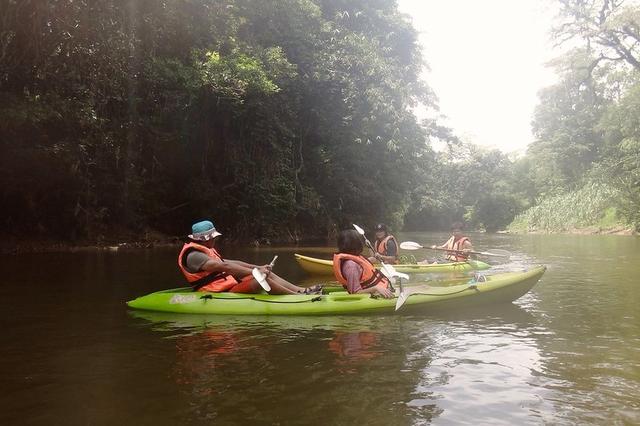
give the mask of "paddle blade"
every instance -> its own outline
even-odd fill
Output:
[[[400,244],[400,248],[402,249],[409,250],[415,250],[420,249],[425,247],[416,242],[410,241],[405,241]]]
[[[253,276],[263,289],[268,292],[272,290],[270,286],[266,280],[266,276],[259,270],[257,268],[253,268],[252,273]]]
[[[408,298],[408,296],[405,292],[401,292],[397,299],[395,307],[395,311],[399,310],[404,304]]]
[[[355,224],[353,224],[353,226],[358,233],[363,237],[366,244],[369,249],[371,249],[374,254],[374,256],[379,257],[377,256],[376,251],[373,247],[370,241],[366,237],[364,229]]]
[[[486,251],[486,254],[489,255],[494,256],[503,257],[507,259],[511,257],[511,253],[509,251],[500,249],[491,249]]]
[[[399,294],[397,302],[396,300],[396,305],[395,309],[396,311],[401,308],[409,297],[410,296],[416,294],[426,294],[432,288],[427,284],[422,285],[406,288]]]

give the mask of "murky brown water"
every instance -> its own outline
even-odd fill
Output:
[[[129,312],[123,302],[143,294],[182,283],[174,261],[178,250],[161,250],[9,256],[1,258],[2,342],[0,424],[174,425],[179,424],[395,424],[640,424],[640,238],[615,236],[533,236],[474,235],[476,248],[503,248],[515,253],[510,262],[496,269],[507,270],[540,263],[549,266],[546,274],[534,290],[513,304],[436,315],[402,316],[295,318],[184,316]],[[228,250],[227,254],[267,263],[276,251],[280,256],[275,271],[295,282],[305,278],[293,260],[293,249]],[[444,239],[444,235],[412,234],[403,237],[430,244]]]

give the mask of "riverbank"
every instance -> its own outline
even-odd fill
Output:
[[[84,241],[60,241],[41,239],[20,240],[3,238],[0,244],[0,254],[5,255],[13,255],[29,253],[81,252],[84,251],[117,251],[123,249],[142,249],[166,247],[177,247],[183,242],[179,238],[167,237],[166,239],[159,240],[126,241],[114,242]]]
[[[596,226],[566,230],[538,230],[534,229],[521,231],[522,230],[507,230],[501,231],[498,233],[509,234],[549,234],[547,235],[556,234],[579,235],[615,235],[628,236],[639,235],[634,229],[627,226],[620,225],[620,226],[611,227],[604,228]]]
[[[140,238],[135,239],[130,235],[113,236],[108,239],[68,241],[51,239],[37,238],[24,239],[13,236],[0,236],[0,255],[12,255],[34,253],[43,253],[97,251],[105,251],[116,252],[120,250],[139,249],[166,248],[174,247],[178,249],[186,240],[186,236],[172,236],[154,232],[155,233],[147,233]],[[284,240],[272,240],[264,238],[256,239],[233,239],[224,237],[224,244],[248,247],[264,247],[296,244],[305,245],[318,243],[325,244],[327,239],[316,237],[298,241]]]
[[[579,235],[640,235],[634,229],[624,225],[619,225],[610,227],[590,226],[582,228],[576,228],[560,230],[538,229],[535,228],[526,230],[518,229],[508,229],[503,231],[499,231],[500,234],[533,234],[552,235],[556,234]]]
[[[92,241],[85,240],[75,241],[64,241],[49,239],[19,239],[15,237],[0,237],[0,255],[12,255],[32,253],[41,253],[99,251],[106,251],[115,252],[120,250],[180,247],[185,241],[184,237],[166,235],[155,233],[139,239],[124,238],[112,238],[108,240]],[[502,230],[496,234],[534,234],[551,235],[555,234],[578,235],[610,235],[629,236],[640,235],[631,228],[620,226],[610,228],[590,227],[561,231],[532,230],[526,231]],[[226,239],[224,243],[238,246],[255,247],[285,245],[290,245],[292,241],[274,241],[266,239],[252,240],[230,240]],[[296,244],[305,245],[316,243],[326,243],[326,239],[313,238],[302,241],[297,241]]]

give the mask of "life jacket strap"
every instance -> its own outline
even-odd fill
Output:
[[[363,289],[367,289],[372,287],[378,284],[383,281],[385,277],[381,272],[376,269],[373,276],[368,280],[360,284]]]
[[[230,274],[223,272],[212,272],[212,273],[197,280],[189,283],[193,290],[193,291],[197,291],[201,288],[217,280],[222,278],[226,278]]]

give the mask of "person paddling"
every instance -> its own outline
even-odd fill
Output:
[[[466,251],[473,251],[473,247],[469,238],[463,234],[464,224],[461,222],[454,222],[451,226],[452,236],[443,244],[438,246],[434,245],[430,247],[433,249],[437,248],[442,249],[453,250],[446,253],[444,260],[432,259],[428,259],[418,262],[420,264],[430,264],[456,262],[466,262],[469,258],[469,254],[463,253]]]
[[[464,226],[463,222],[454,222],[451,227],[452,236],[445,243],[439,246],[434,246],[434,248],[441,248],[451,250],[457,250],[455,251],[446,252],[446,258],[448,261],[459,262],[464,262],[468,260],[470,254],[461,253],[465,251],[472,251],[473,247],[469,238],[463,234]]]
[[[258,266],[237,260],[223,259],[219,252],[215,249],[216,242],[221,233],[217,231],[213,223],[208,220],[193,223],[192,234],[188,235],[189,242],[185,243],[178,257],[178,266],[189,283],[195,291],[249,293],[260,293],[262,288],[252,275],[252,271],[255,267],[264,275],[271,288],[270,294],[316,294],[321,292],[321,286],[305,288],[294,285],[273,273],[269,265]]]
[[[393,235],[389,234],[387,226],[381,223],[375,226],[375,232],[376,240],[374,243],[375,252],[373,256],[368,259],[372,262],[381,261],[390,264],[398,264],[398,245],[397,241]]]
[[[393,294],[389,289],[389,281],[380,271],[375,268],[371,261],[362,255],[364,246],[361,236],[354,230],[344,230],[338,236],[337,242],[338,248],[338,253],[334,254],[333,261],[333,268],[335,277],[350,294],[363,293],[377,294],[385,298],[394,298]]]

